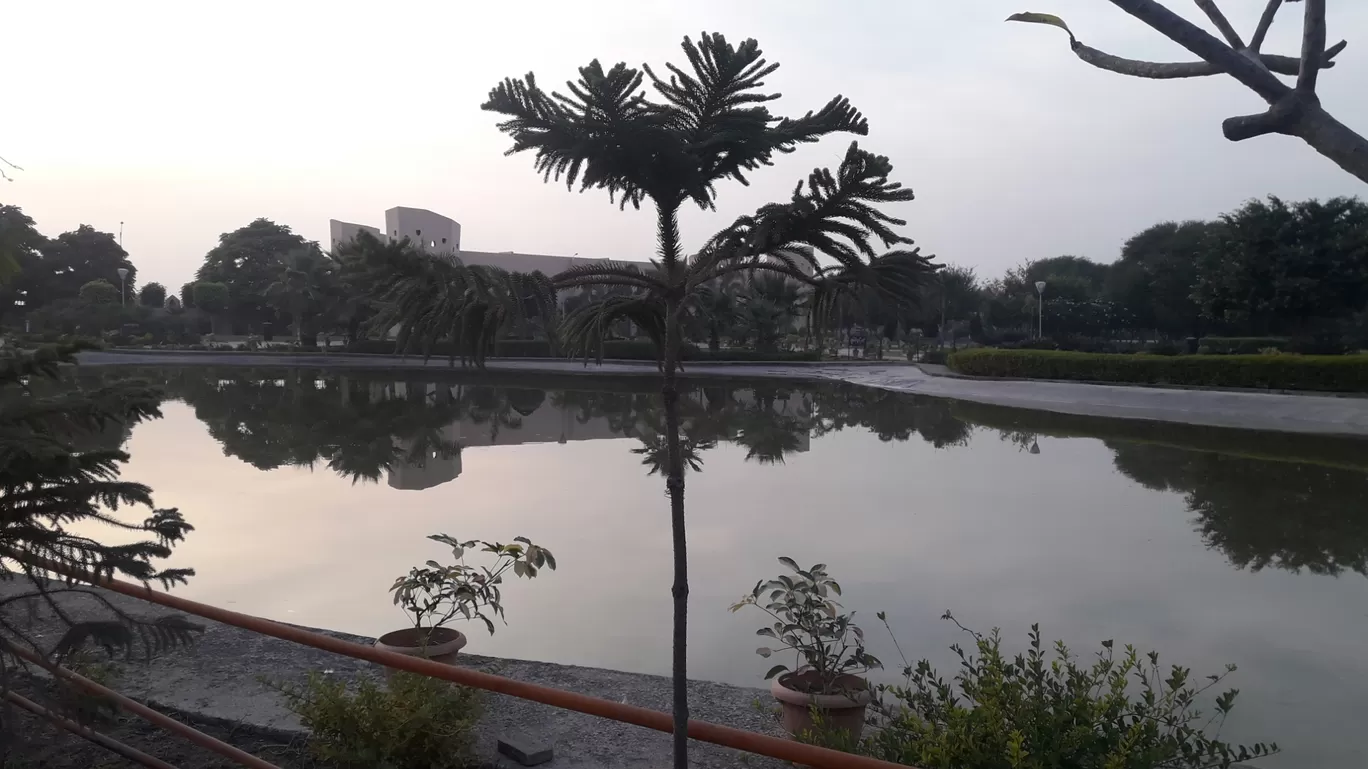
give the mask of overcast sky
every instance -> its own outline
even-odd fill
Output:
[[[141,278],[178,286],[189,279],[220,234],[266,216],[326,245],[329,218],[383,226],[383,210],[396,205],[430,208],[461,222],[464,247],[643,260],[653,252],[653,217],[609,205],[605,193],[572,194],[540,180],[529,155],[502,156],[509,143],[479,104],[500,79],[535,71],[544,84],[561,84],[595,56],[606,63],[682,61],[680,38],[705,30],[758,39],[767,57],[783,66],[766,84],[784,96],[771,107],[780,114],[800,114],[844,93],[870,118],[871,131],[861,144],[893,160],[896,179],[916,190],[917,199],[894,210],[923,250],[992,278],[1020,261],[1070,253],[1110,262],[1126,238],[1158,220],[1211,217],[1255,196],[1318,197],[1361,193],[1364,186],[1293,138],[1271,136],[1233,145],[1220,136],[1221,119],[1262,109],[1259,99],[1228,77],[1154,83],[1101,72],[1075,59],[1059,29],[1002,22],[1012,11],[1050,11],[1065,17],[1083,42],[1123,56],[1181,60],[1191,56],[1103,0],[835,0],[503,2],[181,2],[6,0],[0,54],[4,85],[0,153],[26,169],[0,188],[0,202],[21,205],[48,236],[85,224],[123,235]],[[724,185],[715,215],[693,211],[684,217],[686,244],[696,244],[732,218],[788,193],[813,167],[837,165],[850,138],[835,135],[753,175],[751,187]],[[1368,132],[1368,36],[1368,1],[1331,0],[1330,39],[1350,38],[1351,45],[1321,80],[1322,101],[1346,124]],[[1301,5],[1287,6],[1265,51],[1297,53]],[[1247,38],[1263,0],[1222,0],[1227,13]],[[1170,7],[1195,19],[1193,3],[1171,0]]]

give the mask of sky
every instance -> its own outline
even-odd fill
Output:
[[[1159,220],[1209,218],[1268,193],[1293,199],[1361,194],[1363,185],[1296,139],[1272,135],[1234,145],[1220,135],[1223,118],[1262,111],[1260,99],[1229,77],[1150,82],[1096,70],[1076,59],[1062,30],[1003,22],[1012,12],[1056,12],[1086,44],[1133,59],[1190,60],[1191,55],[1103,0],[829,0],[517,2],[216,2],[7,0],[0,63],[5,82],[0,154],[25,169],[0,186],[0,203],[20,205],[50,237],[84,223],[123,236],[141,279],[178,287],[189,279],[220,235],[265,216],[326,245],[329,218],[382,226],[384,210],[399,205],[432,209],[462,223],[463,248],[643,260],[654,255],[654,223],[648,211],[619,211],[602,192],[575,193],[542,181],[529,154],[504,156],[510,143],[479,104],[502,78],[535,72],[544,84],[562,84],[592,59],[633,64],[683,62],[679,41],[705,31],[758,39],[768,59],[783,65],[765,84],[784,96],[770,106],[778,114],[802,114],[843,93],[870,119],[860,145],[892,159],[895,179],[914,189],[918,199],[887,209],[909,222],[901,231],[945,263],[971,266],[988,279],[1023,261],[1071,253],[1112,262],[1127,238]],[[751,186],[721,185],[716,212],[689,211],[681,218],[686,245],[698,244],[737,216],[787,196],[814,167],[836,167],[852,137],[835,134],[751,175]],[[1368,132],[1368,42],[1352,35],[1368,29],[1368,2],[1332,0],[1328,25],[1331,42],[1347,36],[1352,44],[1320,79],[1321,102],[1342,122]],[[1292,54],[1299,50],[1300,5],[1287,5],[1264,50]],[[1226,13],[1247,38],[1264,3],[1256,0],[1222,0]],[[1170,0],[1169,7],[1195,20],[1200,15],[1192,3]]]

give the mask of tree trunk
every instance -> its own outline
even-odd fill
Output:
[[[673,607],[673,662],[672,666],[673,754],[673,769],[688,769],[688,739],[687,644],[688,578],[684,497],[685,487],[676,376],[681,340],[680,314],[682,297],[666,296],[666,326],[662,393],[665,415],[665,433],[667,445],[667,490],[670,497],[674,576],[672,589]],[[658,222],[660,253],[669,283],[675,285],[676,272],[681,268],[677,210],[677,206],[658,208]]]
[[[720,338],[717,329],[713,328],[710,332],[709,343],[709,352],[715,355],[720,351]]]

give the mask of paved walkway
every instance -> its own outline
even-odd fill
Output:
[[[695,363],[686,365],[684,376],[724,377],[840,381],[900,392],[1078,415],[1173,422],[1218,427],[1368,437],[1368,398],[1291,394],[1154,388],[1055,382],[973,380],[929,375],[911,364],[849,363],[798,364],[740,363]],[[78,356],[83,364],[293,366],[367,368],[422,368],[422,359],[367,355],[300,355],[188,352],[87,352]],[[490,371],[590,375],[655,375],[656,367],[648,362],[613,361],[599,365],[556,359],[490,360]],[[446,360],[432,360],[426,367],[447,369]]]

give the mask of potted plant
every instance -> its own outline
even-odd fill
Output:
[[[756,634],[774,639],[783,645],[757,648],[756,653],[765,658],[790,650],[797,656],[794,668],[778,663],[765,674],[765,680],[772,680],[771,692],[781,705],[781,722],[788,733],[799,737],[814,730],[813,712],[818,712],[823,729],[846,732],[857,741],[864,726],[866,708],[872,700],[872,692],[863,674],[883,664],[865,651],[863,631],[853,623],[854,612],[845,613],[834,597],[841,595],[840,585],[827,574],[824,563],[802,570],[792,558],[780,557],[778,561],[795,574],[758,582],[752,592],[730,608],[733,612],[750,604],[767,613],[775,622],[759,629]]]
[[[458,617],[483,620],[491,636],[496,629],[490,615],[505,620],[500,587],[505,573],[511,569],[516,576],[534,578],[543,567],[556,569],[553,553],[523,537],[517,537],[512,545],[478,540],[463,541],[441,534],[427,537],[451,547],[455,565],[443,566],[432,560],[396,580],[390,589],[394,602],[409,618],[412,626],[382,635],[375,643],[376,648],[453,665],[457,656],[468,640],[463,633],[445,625]],[[465,554],[476,549],[481,552],[494,554],[493,566],[470,566],[465,563]]]

